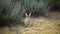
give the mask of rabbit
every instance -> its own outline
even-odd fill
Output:
[[[29,16],[26,12],[25,14],[26,18],[24,20],[25,27],[30,27],[31,25],[31,17],[30,19],[31,13],[29,13]]]

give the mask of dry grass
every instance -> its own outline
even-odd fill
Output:
[[[12,27],[10,28],[10,27],[3,27],[3,28],[0,28],[0,34],[60,34],[59,32],[60,32],[60,26],[57,26],[56,23],[58,23],[58,21],[54,21],[54,20],[49,20],[45,18],[33,18],[32,24],[31,27],[28,27],[26,28],[24,26],[18,25],[17,27]],[[60,22],[60,21],[59,22]]]

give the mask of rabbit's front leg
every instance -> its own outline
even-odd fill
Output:
[[[25,22],[25,27],[27,27],[27,24]]]
[[[30,27],[32,23],[31,24],[31,20],[29,23],[29,27]]]

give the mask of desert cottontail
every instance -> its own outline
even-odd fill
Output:
[[[31,13],[29,13],[29,16],[26,12],[25,14],[26,18],[24,19],[24,23],[26,27],[30,27],[31,25],[31,17],[30,19]]]

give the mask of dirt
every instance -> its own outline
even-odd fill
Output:
[[[59,23],[57,21],[46,19],[48,18],[33,18],[32,21],[33,19],[32,24],[31,26],[26,28],[26,27],[22,25],[18,25],[13,27],[6,27],[0,28],[0,34],[60,34],[60,26],[56,26],[58,25],[55,23]]]

